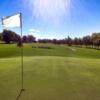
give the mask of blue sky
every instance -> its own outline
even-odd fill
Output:
[[[91,34],[91,33],[96,32],[100,32],[100,0],[0,0],[0,18],[2,18],[2,17],[15,14],[19,12],[22,12],[23,16],[23,34],[32,34],[38,38],[66,38],[68,35],[72,37],[80,37]],[[18,33],[20,33],[20,30],[18,29],[12,29],[14,30]],[[2,27],[1,22],[0,20],[0,32],[2,31]]]

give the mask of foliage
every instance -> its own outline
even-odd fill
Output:
[[[2,34],[3,42],[4,40],[6,44],[8,44],[12,42],[17,42],[19,40],[20,36],[14,32],[9,30],[4,30]]]
[[[93,46],[91,47],[96,46],[98,46],[99,48],[100,44],[100,33],[93,33],[90,37],[89,35],[82,37],[84,38],[78,38],[76,36],[73,40],[72,38],[68,36],[67,38],[63,39],[39,39],[38,42],[41,43],[47,43],[60,44],[68,44],[69,46],[73,45],[82,46],[87,46],[85,47],[89,46]]]
[[[94,48],[94,47],[98,47],[99,49],[100,43],[100,33],[94,33],[91,35],[84,36],[83,38],[79,38],[75,37],[73,40],[72,38],[68,36],[67,38],[63,39],[39,39],[36,41],[36,38],[32,35],[25,35],[21,38],[18,34],[12,31],[8,30],[4,30],[1,34],[0,32],[0,40],[6,41],[4,42],[8,44],[11,43],[16,43],[21,44],[20,40],[24,43],[32,43],[36,42],[40,43],[46,43],[61,44],[66,44],[70,46],[73,45],[80,46],[84,46],[89,47],[87,46]]]

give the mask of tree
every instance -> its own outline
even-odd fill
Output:
[[[92,45],[92,40],[91,36],[86,36],[84,37],[83,38],[83,43],[85,46]]]
[[[30,35],[29,34],[27,38],[29,43],[36,42],[36,38],[34,36]]]
[[[20,37],[19,35],[14,32],[10,30],[4,30],[2,34],[2,37],[3,41],[6,41],[4,42],[8,44],[12,42],[13,43],[19,42],[18,41]]]
[[[22,39],[20,38],[19,37],[17,44],[18,47],[22,47],[23,45]]]
[[[72,44],[72,40],[68,35],[67,42],[68,46],[71,46]]]
[[[73,41],[74,46],[75,45],[79,45],[79,39],[75,37]]]
[[[24,42],[22,43],[27,43],[28,41],[28,37],[27,36],[23,36],[22,41]]]
[[[0,33],[0,41],[2,41],[2,33]]]
[[[57,39],[53,39],[52,42],[53,44],[57,44],[58,39],[57,41]]]
[[[93,43],[94,46],[98,46],[99,48],[100,44],[100,33],[93,33],[91,37],[92,37]]]
[[[5,43],[9,44],[12,40],[12,35],[10,31],[8,30],[4,30],[3,33],[3,41],[5,41]]]

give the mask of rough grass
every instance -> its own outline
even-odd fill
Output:
[[[62,46],[47,44],[48,47],[48,45],[52,47],[54,49],[47,49],[31,48],[32,45],[25,45],[24,48],[24,86],[26,90],[24,92],[19,100],[100,100],[100,51],[92,49],[81,48],[69,47],[62,45]],[[20,65],[21,67],[20,58],[20,48],[18,48],[14,45],[0,45],[0,100],[16,100],[17,97],[19,93],[19,91],[21,87],[21,70]],[[44,44],[34,44],[35,46],[40,45],[44,46]],[[76,50],[71,50],[74,48]]]

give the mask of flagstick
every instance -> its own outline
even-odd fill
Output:
[[[21,34],[21,44],[22,42],[21,46],[22,44],[21,49],[21,91],[24,91],[23,80],[23,46],[22,35],[23,31],[22,33],[22,13],[20,13],[20,18],[21,28],[20,26]]]
[[[21,89],[20,89],[20,92],[19,95],[18,95],[16,100],[19,100],[20,96],[22,95],[22,92],[26,89],[24,89],[24,85],[23,85],[24,84],[23,81],[25,80],[23,79],[23,41],[22,41],[22,33],[24,33],[22,32],[22,13],[20,13],[20,32],[21,32],[21,41],[18,41],[21,42]],[[3,22],[4,19],[2,18],[2,25],[3,27],[2,28],[3,28],[3,30],[8,26],[4,27],[4,23],[6,25],[7,23],[6,24]],[[6,17],[6,18],[8,18]],[[9,22],[9,21],[8,21]],[[8,23],[9,24],[9,23]]]

